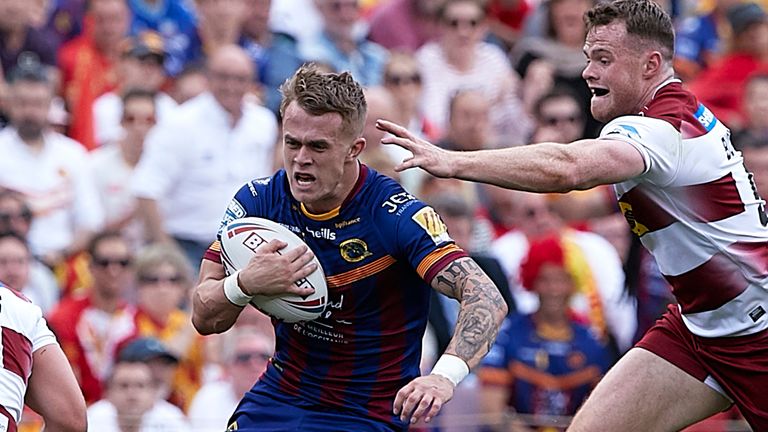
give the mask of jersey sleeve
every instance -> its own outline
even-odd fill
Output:
[[[670,184],[677,174],[680,164],[682,141],[681,134],[668,122],[662,120],[636,115],[618,117],[607,124],[602,130],[598,139],[608,139],[626,142],[636,148],[642,156],[645,164],[645,170],[640,177],[644,180],[661,187]]]
[[[388,188],[387,193],[381,195],[375,218],[384,238],[394,240],[393,255],[398,258],[407,260],[425,282],[430,283],[436,274],[452,261],[467,255],[465,251],[458,247],[448,233],[447,228],[436,211],[417,199],[399,186]]]

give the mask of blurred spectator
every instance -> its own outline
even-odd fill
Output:
[[[156,102],[157,98],[153,92],[142,90],[128,90],[122,98],[120,111],[122,117],[120,123],[123,132],[113,145],[103,146],[90,153],[90,160],[93,170],[94,178],[102,206],[105,211],[106,229],[122,232],[136,250],[143,244],[145,238],[142,223],[137,216],[137,202],[130,190],[130,180],[143,152],[145,138],[150,130],[156,123]]]
[[[269,12],[272,0],[246,0],[247,10],[247,16],[243,25],[243,46],[251,58],[255,61],[258,80],[264,88],[264,104],[277,115],[281,98],[278,87],[299,68],[303,62],[298,53],[298,45],[295,38],[285,33],[272,32],[268,25]]]
[[[440,132],[433,123],[428,120],[424,114],[420,105],[423,89],[422,78],[416,58],[411,54],[396,51],[391,54],[385,67],[384,80],[384,86],[394,96],[398,108],[392,120],[403,125],[408,125],[409,130],[414,131],[429,140],[435,141],[439,139]]]
[[[584,132],[586,124],[586,112],[581,102],[570,89],[559,87],[552,89],[537,100],[533,107],[533,115],[536,123],[531,142],[554,142],[563,143],[576,141],[584,137]]]
[[[118,83],[115,68],[121,54],[122,42],[127,34],[130,18],[129,10],[124,0],[91,0],[88,4],[87,14],[83,34],[64,44],[59,51],[58,61],[62,76],[62,91],[71,114],[70,136],[90,150],[96,146],[93,121],[93,102],[101,95],[116,88]]]
[[[204,64],[210,55],[217,52],[223,47],[231,45],[243,45],[242,32],[247,9],[246,0],[192,0],[198,15],[197,26],[184,55],[184,66]]]
[[[39,270],[48,270],[43,266],[36,266],[28,245],[23,237],[11,231],[0,231],[0,282],[16,289],[21,292],[43,311],[44,315],[59,301],[59,288],[51,271],[43,272]]]
[[[155,398],[155,383],[149,365],[143,362],[126,360],[117,362],[112,370],[107,383],[106,398],[98,401],[88,408],[88,432],[186,432],[190,430],[183,412],[168,402]]]
[[[713,0],[710,8],[701,7],[695,15],[685,18],[678,22],[676,30],[674,68],[677,75],[684,81],[689,81],[695,78],[699,73],[713,65],[723,54],[728,48],[731,30],[730,25],[726,17],[726,12],[729,8],[742,2],[742,0]]]
[[[40,30],[31,27],[31,13],[34,8],[34,2],[27,0],[0,0],[0,63],[3,71],[7,74],[13,71],[23,53],[30,52],[35,54],[43,64],[51,66],[56,65],[56,51],[58,47],[55,42],[48,37]]]
[[[492,41],[499,45],[501,48],[507,52],[511,50],[517,42],[524,24],[532,9],[532,6],[529,0],[489,0],[487,7],[487,12],[489,20],[489,28]]]
[[[23,194],[34,215],[28,239],[32,252],[52,268],[83,249],[90,236],[102,226],[103,214],[93,182],[92,174],[87,164],[87,156],[82,146],[60,134],[50,131],[48,125],[48,116],[53,95],[53,88],[44,68],[39,64],[29,64],[14,70],[10,92],[10,126],[0,132],[0,186],[15,190]]]
[[[756,71],[768,72],[768,15],[757,3],[742,3],[728,9],[727,16],[734,33],[733,49],[708,69],[700,73],[694,81],[690,82],[690,90],[696,94],[699,100],[709,108],[719,119],[735,129],[740,128],[744,122],[741,111],[745,87],[748,78]]]
[[[375,9],[370,19],[369,39],[390,50],[399,50],[410,53],[414,52],[426,43],[436,38],[438,34],[439,23],[438,12],[445,0],[391,0],[387,2],[380,2],[379,6]]]
[[[175,78],[171,92],[171,96],[179,105],[207,91],[208,91],[208,80],[205,73],[205,68],[192,65],[186,68]]]
[[[149,91],[155,93],[156,116],[159,123],[177,107],[177,103],[166,93],[161,90],[167,79],[163,67],[163,61],[166,55],[161,37],[156,33],[146,32],[140,35],[126,40],[120,60],[117,65],[118,81],[118,87],[113,91],[108,92],[100,96],[95,100],[93,108],[94,114],[94,129],[95,139],[98,146],[113,143],[122,137],[123,130],[121,125],[123,101],[122,97],[127,91],[135,89]]]
[[[381,84],[388,53],[384,47],[365,39],[365,32],[361,25],[359,0],[315,0],[323,21],[323,31],[301,46],[302,56],[308,60],[328,63],[336,71],[349,71],[360,84],[366,86],[372,86]]]
[[[746,143],[740,147],[746,168],[753,174],[753,180],[755,184],[757,194],[764,200],[768,197],[768,141],[754,141],[750,143]]]
[[[43,0],[48,1],[49,5],[47,12],[46,21],[44,28],[48,35],[53,35],[59,43],[66,42],[79,35],[82,31],[86,5],[86,0]]]
[[[322,30],[322,18],[316,4],[316,0],[279,0],[273,2],[270,9],[270,26],[273,31],[290,35],[296,38],[300,46],[304,45],[308,41],[316,37]]]
[[[136,309],[124,300],[132,284],[133,275],[131,266],[133,258],[128,243],[120,234],[112,232],[103,232],[95,236],[89,244],[90,266],[93,282],[87,293],[63,299],[53,310],[48,318],[49,324],[56,335],[74,371],[87,402],[91,404],[102,397],[102,386],[113,365],[117,349],[121,344],[135,333],[134,317]]]
[[[744,115],[744,123],[741,128],[734,131],[732,138],[734,146],[738,148],[743,147],[752,147],[762,145],[768,142],[768,71],[753,74],[748,80],[745,86],[742,110]]]
[[[159,339],[152,337],[138,337],[127,342],[118,352],[117,362],[125,361],[134,362],[141,362],[149,365],[153,380],[155,391],[155,398],[159,400],[164,400],[183,410],[183,408],[179,407],[166,398],[171,393],[173,378],[178,367],[179,361],[178,357],[173,353]]]
[[[386,133],[376,128],[376,120],[380,118],[392,118],[398,110],[396,101],[389,91],[382,87],[370,87],[363,89],[367,107],[367,113],[363,133],[366,143],[364,150],[360,155],[360,161],[381,173],[400,181],[401,174],[394,171],[395,164],[400,161],[390,150],[396,146],[384,146],[380,141]]]
[[[586,28],[583,18],[584,14],[594,4],[594,0],[552,0],[547,3],[546,35],[542,36],[530,36],[522,38],[515,46],[512,53],[513,60],[516,70],[524,80],[523,97],[528,107],[532,109],[535,103],[556,86],[564,87],[571,90],[578,99],[579,106],[584,112],[585,119],[588,123],[590,136],[596,136],[598,123],[592,118],[589,112],[591,92],[581,75],[585,64],[583,49],[586,33]]]
[[[162,39],[167,55],[164,59],[164,65],[168,74],[175,77],[182,71],[186,64],[185,54],[189,47],[196,31],[196,19],[191,1],[187,0],[128,0],[128,5],[132,13],[133,18],[130,27],[130,34],[135,35],[140,35],[147,31],[158,32]]]
[[[178,361],[178,367],[174,367],[166,383],[160,389],[160,397],[185,410],[187,409],[194,395],[201,385],[204,360],[204,342],[202,336],[196,333],[192,326],[189,314],[180,308],[189,297],[192,284],[191,268],[184,255],[175,245],[166,243],[150,245],[142,250],[136,258],[134,266],[138,283],[137,287],[138,299],[137,303],[136,328],[139,336],[157,338]]]
[[[228,45],[212,55],[208,63],[209,90],[179,107],[168,121],[154,129],[148,135],[144,153],[134,174],[131,187],[139,200],[139,211],[144,219],[149,241],[161,241],[172,237],[181,245],[194,268],[198,268],[204,252],[212,241],[231,194],[247,181],[271,174],[274,149],[278,138],[276,118],[268,109],[248,103],[243,99],[253,80],[253,64],[241,48]]]
[[[479,150],[493,147],[495,140],[490,124],[490,103],[482,92],[478,90],[458,90],[451,97],[449,103],[449,123],[442,139],[436,145],[451,150],[467,151],[472,150]]]
[[[270,358],[274,352],[274,335],[266,334],[257,328],[249,326],[236,326],[222,335],[223,343],[223,363],[225,374],[223,379],[206,383],[197,393],[188,411],[190,422],[193,430],[197,432],[218,432],[227,426],[227,421],[246,392],[254,385],[266,368]]]
[[[612,363],[606,346],[584,325],[569,312],[569,297],[576,291],[578,275],[573,273],[568,263],[569,250],[558,237],[546,237],[532,243],[520,270],[524,287],[534,292],[540,302],[534,313],[506,318],[491,350],[481,364],[478,374],[481,378],[483,411],[495,417],[503,415],[510,408],[517,413],[534,415],[541,427],[532,430],[545,431],[562,430],[563,423],[547,422],[547,416],[572,416]]]
[[[530,242],[543,237],[557,235],[568,252],[568,266],[575,276],[576,290],[571,297],[571,307],[576,315],[581,316],[588,324],[595,334],[614,343],[621,354],[631,347],[636,328],[636,307],[633,299],[626,296],[624,289],[625,279],[618,253],[611,244],[597,234],[570,229],[564,226],[562,219],[548,207],[547,195],[516,191],[499,191],[498,194],[506,194],[510,203],[508,220],[516,229],[495,240],[492,246],[493,254],[499,261],[506,272],[518,311],[524,314],[536,311],[538,300],[535,295],[524,288],[519,272],[520,264],[528,252]]]
[[[426,44],[417,52],[424,88],[422,106],[424,114],[442,130],[447,128],[450,98],[459,89],[474,89],[482,91],[491,105],[491,122],[495,136],[503,136],[508,143],[523,143],[529,137],[530,121],[518,96],[519,78],[511,68],[505,55],[498,47],[482,41],[487,29],[483,6],[476,0],[448,0],[440,12],[441,34],[439,41]]]

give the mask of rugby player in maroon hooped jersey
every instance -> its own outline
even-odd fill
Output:
[[[259,247],[246,268],[226,277],[220,254],[220,244],[215,241],[204,257],[193,299],[193,323],[202,335],[229,330],[253,295],[289,293],[305,295],[311,290],[294,284],[316,270],[310,260],[316,254],[325,272],[329,296],[328,306],[318,319],[293,324],[275,320],[276,351],[263,375],[243,398],[228,424],[229,430],[270,432],[371,431],[402,431],[420,419],[430,421],[451,398],[455,387],[489,350],[508,309],[495,285],[451,238],[436,212],[412,196],[393,180],[360,163],[357,158],[366,145],[362,135],[367,107],[362,89],[349,73],[323,73],[313,66],[303,66],[282,86],[283,146],[284,167],[271,177],[250,181],[236,193],[225,214],[222,224],[236,218],[257,216],[278,222],[304,238],[308,246],[276,252],[287,244],[276,240]],[[460,308],[454,336],[429,375],[419,376],[421,341],[427,322],[431,288],[460,301]]]
[[[768,430],[768,284],[768,218],[750,173],[745,170],[741,155],[732,147],[729,130],[676,79],[672,67],[674,36],[671,18],[652,0],[621,0],[597,5],[585,14],[588,31],[584,48],[587,63],[582,75],[592,91],[591,110],[595,118],[606,123],[599,137],[567,144],[549,143],[474,152],[449,152],[434,146],[393,123],[379,120],[379,128],[396,135],[381,141],[402,146],[415,154],[396,167],[396,171],[418,166],[437,176],[453,177],[533,192],[561,192],[614,183],[620,207],[634,232],[654,256],[680,304],[671,306],[653,328],[605,376],[574,418],[569,431],[676,431],[736,404],[754,430]]]

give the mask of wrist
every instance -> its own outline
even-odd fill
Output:
[[[456,386],[469,374],[469,368],[466,362],[457,356],[449,354],[444,354],[438,359],[430,374],[442,376],[447,379]]]
[[[252,300],[253,296],[246,294],[243,289],[239,286],[238,277],[240,273],[239,270],[234,273],[226,277],[224,280],[223,288],[225,296],[230,303],[241,307],[247,305]]]

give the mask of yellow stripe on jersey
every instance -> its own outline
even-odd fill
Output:
[[[380,272],[395,263],[397,261],[391,256],[387,255],[368,264],[340,274],[326,277],[326,280],[329,287],[338,287],[350,284]]]
[[[320,214],[313,214],[305,207],[304,203],[301,203],[300,206],[302,213],[309,218],[313,220],[320,221],[325,221],[337,216],[340,211],[341,206],[335,208],[328,212]]]
[[[221,244],[219,240],[215,240],[209,247],[209,249],[213,251],[220,252],[221,250]]]
[[[416,270],[419,275],[424,278],[431,266],[450,253],[462,250],[457,245],[453,244],[448,245],[433,251],[424,258],[418,266]]]

